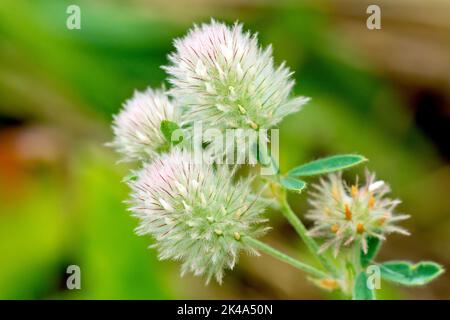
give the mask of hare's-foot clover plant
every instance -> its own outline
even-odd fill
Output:
[[[256,252],[250,244],[240,239],[245,236],[258,238],[268,230],[262,215],[267,203],[251,191],[252,178],[247,177],[234,182],[231,170],[226,166],[214,167],[210,165],[194,162],[189,152],[175,149],[169,153],[162,155],[151,163],[146,164],[138,174],[136,181],[131,182],[132,197],[130,210],[140,219],[140,225],[136,230],[139,235],[150,234],[157,240],[153,247],[158,249],[160,259],[173,259],[182,261],[182,273],[190,271],[197,275],[205,275],[208,282],[213,276],[218,282],[222,281],[224,268],[232,269],[235,265],[240,251]]]
[[[196,153],[190,142],[196,139],[194,127],[200,122],[204,129],[214,129],[222,133],[229,130],[250,130],[254,132],[276,128],[283,118],[298,110],[309,99],[290,95],[294,84],[289,69],[283,65],[275,66],[270,48],[263,49],[258,44],[256,36],[244,31],[241,24],[230,26],[212,20],[209,24],[197,25],[184,37],[175,41],[175,52],[169,55],[170,65],[164,67],[168,74],[171,86],[168,91],[148,89],[144,92],[136,92],[113,121],[114,140],[111,144],[127,161],[138,161],[140,165],[127,180],[132,191],[128,209],[140,220],[136,232],[140,235],[151,235],[160,258],[181,261],[181,273],[189,272],[222,282],[224,271],[235,266],[241,253],[245,251],[251,254],[266,253],[305,272],[316,285],[327,290],[337,290],[356,299],[375,299],[375,287],[371,284],[369,271],[377,267],[382,279],[404,285],[420,285],[428,283],[443,272],[442,267],[434,262],[421,262],[414,264],[404,261],[374,262],[381,244],[390,233],[410,234],[399,225],[410,216],[396,212],[399,200],[389,198],[390,186],[367,171],[364,184],[347,184],[342,177],[342,170],[367,162],[363,156],[353,154],[332,156],[295,167],[285,174],[280,174],[274,154],[266,147],[244,143],[245,137],[237,138],[232,151],[238,154],[251,152],[259,162],[259,167],[251,166],[251,171],[269,165],[275,169],[270,176],[259,173],[237,177],[236,172],[241,163],[223,164],[219,161],[229,149],[221,150],[207,138],[200,137],[202,151],[213,153],[214,162],[205,162]],[[274,203],[298,234],[321,267],[316,267],[289,256],[258,240],[270,229],[264,213],[267,206]],[[305,217],[314,222],[309,231],[287,202],[287,191],[301,193],[308,186],[303,179],[327,174],[312,186],[309,195],[310,210]],[[267,143],[268,139],[259,139],[258,143]]]

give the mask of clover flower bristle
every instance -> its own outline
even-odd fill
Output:
[[[264,50],[258,46],[257,35],[252,35],[248,32],[243,32],[241,24],[235,24],[231,27],[213,20],[208,24],[196,26],[183,38],[175,40],[176,51],[168,56],[172,65],[164,67],[170,76],[169,80],[173,87],[171,92],[184,108],[185,114],[185,122],[191,124],[197,121],[202,121],[206,127],[227,128],[248,128],[255,129],[272,127],[281,121],[283,117],[297,111],[308,100],[303,97],[289,98],[294,82],[291,77],[292,72],[283,64],[275,68],[270,46]]]
[[[333,254],[337,255],[341,246],[347,246],[353,243],[358,243],[364,252],[367,252],[367,236],[376,237],[384,241],[385,235],[393,232],[408,235],[410,234],[404,229],[395,225],[396,222],[407,219],[410,215],[394,214],[394,210],[400,201],[387,198],[386,194],[390,192],[389,186],[383,181],[375,181],[375,175],[366,171],[366,184],[359,188],[357,184],[348,187],[342,179],[342,174],[330,174],[327,179],[321,179],[320,183],[314,186],[315,190],[310,193],[310,203],[312,208],[306,216],[314,222],[314,227],[308,232],[312,236],[326,239],[320,250],[322,252],[333,246]]]
[[[136,91],[131,99],[127,100],[119,114],[115,115],[113,123],[114,140],[110,145],[123,155],[124,160],[148,160],[153,158],[159,153],[159,149],[166,144],[166,140],[160,130],[160,124],[164,120],[176,121],[176,113],[173,105],[169,99],[167,94],[161,89],[154,89],[149,88],[143,92]]]
[[[213,276],[221,283],[224,270],[233,268],[236,263],[240,250],[255,251],[240,238],[243,236],[260,237],[268,229],[262,223],[267,221],[261,217],[266,204],[264,200],[250,191],[252,179],[247,178],[234,182],[232,173],[227,166],[214,167],[209,165],[194,163],[192,155],[185,151],[174,149],[169,153],[156,158],[153,163],[146,165],[138,175],[137,180],[129,183],[132,190],[131,210],[141,221],[135,232],[141,235],[150,234],[157,240],[154,247],[158,249],[160,259],[182,260],[182,274],[189,271],[197,275],[205,275],[208,283]]]

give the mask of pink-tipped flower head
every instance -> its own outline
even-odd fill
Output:
[[[202,121],[206,127],[220,128],[224,129],[231,128],[270,128],[278,123],[287,115],[297,111],[308,100],[303,97],[290,98],[290,94],[294,83],[291,77],[291,73],[284,63],[277,67],[274,65],[271,47],[263,49],[259,46],[256,36],[242,30],[242,25],[236,23],[231,27],[213,20],[208,24],[196,26],[183,38],[175,40],[176,51],[169,56],[171,65],[164,67],[169,75],[169,81],[173,86],[171,92],[184,108],[184,123],[191,124],[197,121]]]
[[[155,246],[161,259],[172,259],[182,261],[182,274],[189,271],[197,275],[205,275],[208,282],[213,276],[221,283],[224,270],[233,268],[237,261],[239,252],[243,250],[254,252],[252,248],[241,239],[246,236],[259,237],[268,229],[262,224],[265,220],[261,216],[267,202],[251,192],[251,179],[246,178],[234,183],[232,172],[225,166],[216,167],[209,165],[196,163],[188,152],[175,149],[171,153],[162,155],[149,164],[139,173],[136,181],[129,182],[132,189],[131,211],[141,220],[136,232],[141,235],[151,234],[156,240]]]
[[[168,143],[161,131],[160,127],[163,120],[177,121],[176,111],[172,103],[165,92],[161,89],[154,90],[149,88],[143,92],[136,91],[131,99],[127,100],[124,104],[123,109],[114,118],[113,124],[114,140],[110,145],[116,148],[117,151],[122,154],[124,160],[150,160],[159,154],[162,148]]]

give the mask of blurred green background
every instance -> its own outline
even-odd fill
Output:
[[[278,63],[284,60],[295,71],[296,93],[312,97],[312,101],[299,113],[286,119],[281,126],[281,166],[284,171],[301,162],[336,153],[360,152],[370,159],[368,166],[392,185],[393,195],[404,200],[399,209],[413,217],[403,225],[412,232],[412,237],[391,236],[380,253],[380,260],[399,258],[414,260],[430,259],[450,267],[450,150],[448,141],[450,105],[450,3],[446,1],[369,1],[382,7],[382,30],[366,29],[368,2],[357,0],[322,1],[215,0],[181,1],[122,1],[2,0],[0,7],[0,299],[83,299],[250,298],[319,299],[331,297],[315,288],[302,273],[269,257],[243,257],[236,270],[227,273],[223,286],[213,283],[205,287],[202,279],[190,276],[180,277],[177,263],[157,261],[154,251],[146,249],[152,239],[133,234],[136,221],[130,217],[123,202],[129,190],[121,181],[129,167],[116,163],[118,156],[103,145],[111,139],[110,119],[135,89],[161,85],[166,77],[160,65],[165,64],[174,38],[183,35],[192,24],[207,21],[212,17],[229,22],[242,21],[246,28],[258,33],[262,45],[273,44],[275,58]],[[404,289],[384,283],[379,297],[397,299],[450,299],[450,278],[448,272],[437,281],[423,288]],[[289,226],[275,213],[270,213],[274,229],[264,240],[291,254],[308,260],[305,249]],[[72,264],[81,266],[82,290],[66,290],[66,267]],[[68,30],[66,7],[75,3],[81,7],[81,30]],[[304,194],[290,199],[298,213],[304,212],[307,208]],[[362,168],[348,174],[360,173]]]

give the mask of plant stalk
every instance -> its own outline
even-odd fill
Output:
[[[303,241],[309,250],[320,262],[326,269],[329,272],[335,277],[338,277],[337,271],[327,258],[319,253],[319,248],[316,242],[307,233],[307,229],[298,217],[293,211],[290,206],[287,200],[285,190],[279,200],[281,206],[281,210],[283,214],[296,231]]]
[[[294,267],[317,277],[322,278],[328,278],[328,275],[322,271],[310,265],[293,258],[264,243],[260,241],[250,237],[246,236],[242,240],[250,244],[255,248],[270,255],[275,258],[281,261],[289,264]]]
[[[319,248],[316,242],[307,233],[307,229],[291,208],[287,200],[286,190],[282,187],[282,192],[277,197],[280,204],[282,213],[296,231],[309,250],[320,262],[328,272],[330,272],[333,277],[338,278],[338,273],[336,269],[329,260],[318,252]],[[277,163],[273,157],[267,154],[267,150],[263,149],[261,156],[264,159],[270,159],[270,165],[278,169],[276,175],[279,178],[279,172]],[[264,162],[260,164],[264,166]]]

